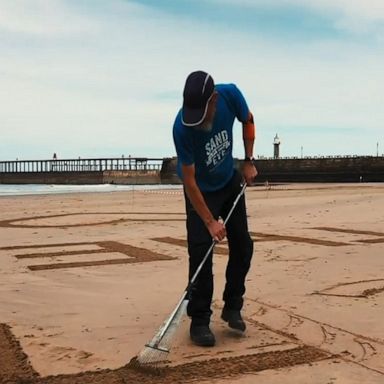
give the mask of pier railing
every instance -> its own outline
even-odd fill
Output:
[[[18,173],[61,172],[87,172],[118,171],[160,171],[164,159],[154,158],[120,157],[122,158],[89,158],[67,159],[35,160],[26,160],[4,161],[0,161],[0,173]]]

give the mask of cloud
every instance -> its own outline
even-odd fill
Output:
[[[384,20],[384,3],[380,0],[367,0],[363,1],[359,0],[281,0],[272,2],[267,0],[205,0],[202,2],[216,4],[217,6],[225,4],[240,7],[256,8],[267,7],[277,9],[281,9],[287,6],[296,6],[304,8],[311,8],[321,12],[339,12],[344,15],[356,17],[363,19],[378,20]]]
[[[231,5],[234,7],[247,7],[254,10],[263,9],[272,9],[276,12],[282,11],[288,13],[290,9],[294,9],[297,14],[306,10],[311,11],[318,15],[321,19],[323,23],[328,23],[338,30],[358,35],[372,35],[381,42],[384,36],[384,2],[381,0],[367,0],[363,1],[359,0],[280,0],[275,2],[264,0],[206,0],[206,2],[212,2],[219,6],[223,4]]]
[[[378,42],[382,41],[384,37],[384,2],[380,0],[367,0],[363,1],[357,0],[319,0],[317,1],[312,0],[308,1],[298,1],[304,6],[309,6],[316,10],[330,12],[334,15],[334,24],[336,28],[349,32],[358,36],[372,36],[376,38]],[[295,0],[287,0],[291,1],[295,2]]]
[[[32,1],[26,0],[0,0],[0,32],[4,32],[21,34],[49,38],[55,38],[59,36],[68,36],[81,33],[90,33],[94,31],[96,26],[90,19],[75,12],[68,6],[66,2],[59,0],[36,0]]]
[[[296,4],[303,6],[311,7],[320,11],[322,10],[337,11],[345,17],[359,19],[362,21],[384,21],[384,3],[380,0],[367,0],[363,1],[359,0],[292,0],[284,0],[289,3]]]

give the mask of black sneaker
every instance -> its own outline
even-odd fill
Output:
[[[224,321],[228,322],[229,327],[236,330],[243,332],[246,330],[246,326],[242,318],[241,314],[239,310],[232,310],[224,308],[222,312],[221,317]]]
[[[215,345],[215,337],[213,333],[211,331],[208,325],[193,325],[191,322],[190,333],[190,337],[194,344],[198,345],[199,346],[210,347]]]

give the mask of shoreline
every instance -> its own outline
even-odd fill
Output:
[[[0,184],[0,198],[24,197],[33,196],[71,195],[120,193],[139,192],[146,192],[159,193],[169,191],[183,191],[183,184],[133,185],[100,184],[96,185],[72,185],[48,184],[43,186],[40,184],[28,184],[21,187],[17,184],[10,185]],[[247,188],[248,191],[254,191],[309,190],[355,189],[363,189],[372,188],[379,189],[384,188],[384,183],[380,182],[364,182],[362,183],[274,183],[264,184],[258,183]],[[17,192],[12,192],[12,188],[22,188]],[[2,192],[3,185],[5,190],[9,188],[10,192]],[[45,190],[51,188],[52,190]]]
[[[162,184],[154,185],[149,184],[145,185],[135,185],[99,184],[90,184],[86,185],[80,184],[75,185],[49,184],[27,184],[23,185],[17,184],[0,184],[0,197],[42,195],[51,195],[85,193],[108,193],[125,192],[147,190],[161,190],[168,189],[166,190],[180,189],[181,185]]]

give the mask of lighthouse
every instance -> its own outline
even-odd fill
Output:
[[[274,157],[275,159],[279,158],[279,152],[280,140],[277,134],[275,135],[277,136],[275,136],[273,144],[274,148]]]

